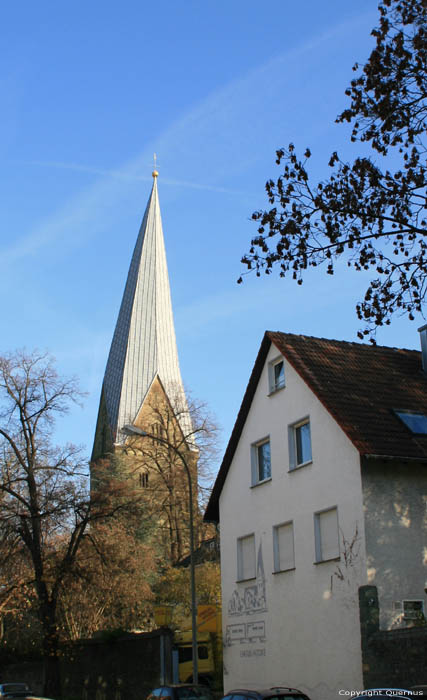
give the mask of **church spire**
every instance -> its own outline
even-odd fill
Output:
[[[152,189],[140,229],[131,261],[121,305],[107,363],[103,384],[92,458],[96,459],[124,441],[123,426],[134,423],[155,377],[159,378],[168,397],[172,400],[179,395],[184,403],[185,398],[179,366],[172,309],[167,265],[157,186],[158,171],[154,168]],[[188,415],[185,410],[182,427],[185,435],[191,430]]]

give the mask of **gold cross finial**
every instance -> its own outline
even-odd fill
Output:
[[[157,167],[157,156],[155,152],[153,156],[154,169],[152,173],[153,178],[157,178],[158,174]]]

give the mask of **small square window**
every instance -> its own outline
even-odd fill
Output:
[[[315,544],[316,562],[328,561],[329,560],[339,558],[340,554],[339,543],[338,516],[337,508],[336,507],[320,512],[314,514]]]
[[[290,470],[294,469],[312,461],[311,437],[310,422],[308,418],[292,425],[288,427],[289,450]]]
[[[273,540],[274,562],[274,571],[277,572],[289,570],[295,568],[294,546],[293,523],[290,522],[279,525],[273,527]]]
[[[256,577],[255,562],[255,535],[251,534],[237,539],[237,580],[241,581],[250,579]]]
[[[424,620],[424,600],[403,600],[403,616],[405,620]]]
[[[251,452],[252,480],[252,486],[271,478],[271,457],[270,442],[268,438],[251,445]]]
[[[268,369],[269,379],[269,394],[277,391],[285,386],[285,373],[284,362],[282,358],[279,358],[269,363]]]

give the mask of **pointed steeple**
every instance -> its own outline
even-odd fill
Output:
[[[103,384],[92,458],[95,459],[124,441],[123,426],[134,423],[155,378],[159,378],[169,399],[179,396],[185,405],[185,396],[179,366],[172,310],[167,264],[157,188],[157,170],[153,171],[154,182],[134,250],[107,363]],[[181,421],[184,434],[188,434],[190,423],[188,413]]]

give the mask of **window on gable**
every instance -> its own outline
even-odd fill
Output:
[[[278,358],[269,363],[268,369],[269,381],[269,394],[277,391],[285,386],[285,373],[284,362],[282,358]]]
[[[255,485],[271,478],[271,455],[270,442],[269,438],[267,438],[255,443],[251,447],[252,484]]]
[[[338,518],[337,508],[335,507],[319,512],[314,514],[315,546],[316,562],[320,562],[329,560],[339,558],[340,554],[339,541]]]
[[[312,461],[310,420],[307,418],[289,426],[288,429],[289,452],[290,468],[291,470],[304,465]]]
[[[273,541],[274,563],[274,571],[277,572],[289,570],[295,568],[294,543],[293,526],[293,522],[290,522],[279,525],[273,527]]]
[[[427,415],[421,413],[411,412],[412,411],[395,410],[395,413],[410,431],[415,434],[423,435],[427,435]]]
[[[251,534],[237,539],[237,579],[240,581],[255,578],[256,574],[255,563],[255,535]]]

